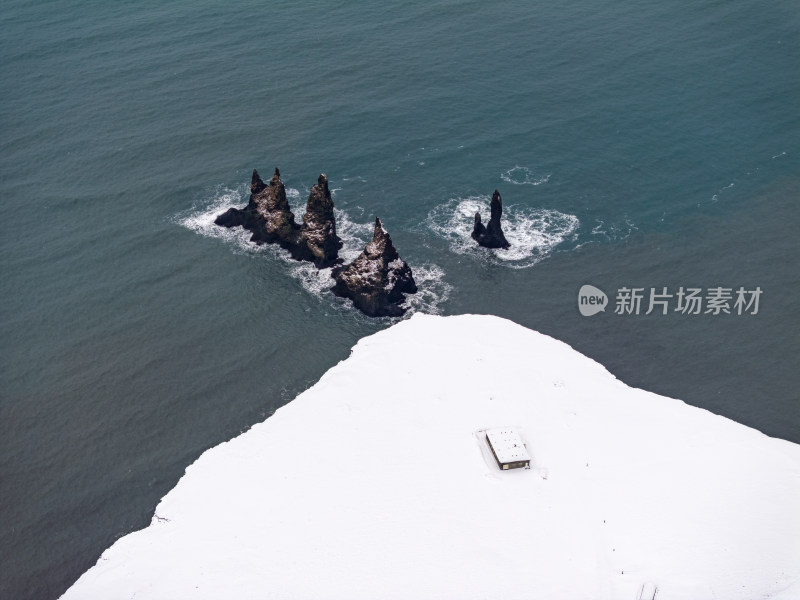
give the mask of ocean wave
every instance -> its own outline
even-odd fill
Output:
[[[233,206],[241,207],[247,203],[244,186],[238,189],[220,186],[213,193],[210,200],[206,199],[197,203],[188,211],[178,214],[175,218],[176,223],[203,236],[220,239],[227,243],[235,251],[247,253],[261,252],[264,248],[249,241],[251,233],[239,227],[230,229],[218,226],[214,222],[217,216]]]
[[[251,233],[241,227],[227,228],[217,226],[214,222],[217,216],[232,206],[241,208],[246,204],[249,190],[244,187],[237,189],[220,186],[208,200],[199,202],[189,210],[179,214],[174,219],[176,223],[202,236],[223,240],[233,252],[249,254],[264,253],[284,263],[290,276],[297,280],[306,291],[319,298],[330,301],[331,306],[340,310],[358,312],[350,301],[336,297],[330,291],[333,285],[330,268],[319,269],[309,262],[293,260],[289,252],[276,245],[258,245],[250,241]],[[439,315],[441,305],[448,299],[452,287],[444,281],[444,271],[436,264],[425,263],[418,265],[410,264],[419,290],[417,294],[408,296],[405,306],[408,310],[406,316],[419,312]],[[374,222],[360,223],[352,220],[346,211],[334,209],[338,234],[344,244],[339,253],[345,264],[355,259],[363,250],[365,245],[371,240],[374,229]],[[286,187],[287,198],[295,201],[301,198],[301,191]],[[364,209],[357,206],[352,209],[363,215]],[[296,221],[301,222],[303,218],[296,215]]]
[[[416,294],[407,295],[403,306],[407,309],[406,317],[418,312],[428,314],[441,314],[441,305],[446,302],[453,288],[446,282],[444,270],[437,265],[430,263],[417,265],[410,264],[418,290]]]
[[[569,239],[575,239],[580,222],[576,216],[549,209],[521,207],[516,205],[504,206],[502,227],[506,238],[512,246],[508,249],[489,249],[480,247],[471,237],[475,212],[480,212],[487,222],[490,214],[490,198],[485,195],[453,199],[431,211],[426,220],[427,226],[450,243],[450,249],[457,254],[467,255],[513,268],[524,268],[531,267],[545,258],[560,244]]]
[[[527,167],[518,165],[500,174],[503,181],[517,185],[531,185],[536,186],[548,182],[551,175],[539,176],[535,175],[532,170]]]
[[[720,194],[726,193],[726,191],[731,189],[735,187],[735,182],[732,182],[727,185],[718,189],[717,193],[713,194],[710,200],[713,204],[714,203],[718,202],[720,198]],[[697,204],[700,206],[700,203]]]
[[[286,197],[287,195],[287,200],[290,204],[294,206],[300,202],[302,198],[300,190],[293,188],[285,187]],[[305,193],[308,194],[308,189]]]
[[[629,237],[633,232],[639,229],[626,215],[624,220],[619,222],[613,222],[607,223],[600,219],[595,219],[596,224],[591,231],[591,235],[596,236],[601,236],[606,241],[616,242],[623,241]],[[666,210],[659,220],[663,221],[666,214]]]

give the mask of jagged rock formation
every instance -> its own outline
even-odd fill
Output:
[[[219,215],[215,220],[215,224],[221,226],[229,228],[240,226],[252,231],[255,224],[256,211],[255,196],[258,192],[262,191],[265,185],[254,168],[251,183],[251,194],[247,206],[243,209],[232,207],[225,212]]]
[[[319,268],[326,268],[342,261],[338,257],[338,252],[342,247],[343,243],[336,233],[336,226],[331,195],[326,174],[321,174],[316,185],[311,188],[301,228],[300,245],[299,251],[301,259],[310,260]]]
[[[288,203],[284,186],[279,171],[276,167],[275,172],[268,185],[264,183],[255,168],[251,180],[251,195],[247,206],[243,209],[231,208],[216,218],[215,224],[226,227],[241,226],[252,232],[251,240],[259,244],[268,243],[277,243],[290,251],[299,244],[301,227],[296,224]]]
[[[343,244],[337,234],[333,203],[326,175],[321,173],[316,184],[311,188],[302,224],[297,224],[288,203],[284,186],[278,168],[267,185],[254,169],[251,182],[251,193],[247,206],[241,209],[233,207],[215,218],[216,225],[230,228],[240,226],[252,232],[251,240],[259,244],[276,243],[288,250],[294,259],[311,261],[319,268],[335,267],[331,273],[336,282],[332,290],[338,296],[350,298],[356,307],[370,316],[400,316],[406,311],[400,305],[405,298],[404,294],[418,292],[411,270],[399,256],[380,220],[376,218],[373,240],[367,244],[364,251],[348,266],[338,266],[342,261],[337,255]]]
[[[406,310],[400,306],[406,293],[412,294],[418,292],[410,268],[399,256],[388,233],[383,226],[379,218],[376,218],[373,240],[367,244],[364,251],[349,265],[333,269],[332,275],[336,282],[332,290],[334,294],[351,299],[356,307],[370,316],[400,316]]]
[[[504,235],[501,227],[500,220],[502,213],[502,204],[499,192],[495,189],[490,206],[491,214],[488,226],[483,226],[481,221],[480,214],[476,212],[473,231],[471,237],[477,241],[479,245],[490,248],[509,248],[510,246]]]
[[[338,251],[343,245],[337,234],[332,200],[326,176],[320,175],[317,185],[312,187],[302,225],[297,224],[289,206],[284,185],[277,167],[269,184],[265,184],[255,169],[252,176],[250,200],[244,209],[232,208],[217,217],[214,223],[227,228],[241,226],[252,232],[251,240],[257,244],[276,243],[288,250],[295,259],[312,261],[319,268],[329,267],[340,262]]]
[[[294,216],[290,209],[286,195],[285,187],[281,179],[279,170],[277,168],[267,187],[259,179],[251,184],[251,193],[255,183],[261,189],[256,195],[256,212],[263,218],[265,242],[270,243],[274,240],[295,243],[299,226],[295,223]],[[259,176],[254,169],[254,179]]]

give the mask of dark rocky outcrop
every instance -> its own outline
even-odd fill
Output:
[[[399,256],[380,220],[376,219],[373,239],[350,265],[342,266],[338,253],[343,244],[337,234],[333,203],[326,175],[321,173],[316,184],[311,189],[301,225],[297,224],[288,203],[284,186],[278,168],[267,185],[254,169],[248,204],[243,208],[231,208],[217,217],[214,223],[227,228],[241,226],[252,233],[251,240],[259,244],[276,243],[288,250],[295,259],[313,262],[318,268],[334,267],[332,275],[335,280],[333,291],[336,295],[352,299],[355,306],[369,316],[400,316],[406,311],[400,306],[406,294],[418,292],[411,270]]]
[[[490,206],[491,214],[488,226],[483,226],[479,213],[475,214],[474,228],[471,237],[477,241],[479,245],[490,248],[509,248],[510,246],[504,235],[500,222],[502,211],[502,204],[499,192],[495,189]]]
[[[296,244],[300,227],[296,224],[293,214],[290,209],[286,194],[285,187],[281,179],[279,171],[276,167],[275,172],[268,185],[264,185],[254,169],[254,176],[251,185],[251,196],[255,195],[256,212],[263,220],[262,240],[267,243],[284,243],[290,245]],[[257,190],[254,194],[253,190]]]
[[[332,275],[336,282],[332,290],[337,296],[349,298],[353,301],[354,305],[369,316],[401,316],[406,310],[400,306],[404,299],[404,294],[412,294],[417,292],[417,287],[414,281],[410,267],[400,258],[380,220],[376,218],[373,240],[365,246],[365,250],[348,266],[334,268]]]
[[[252,231],[256,228],[256,208],[254,196],[266,186],[254,168],[251,183],[251,194],[247,206],[243,209],[232,207],[225,212],[219,215],[215,220],[215,224],[223,227],[230,228],[240,226]]]
[[[337,235],[333,204],[326,174],[321,174],[316,185],[311,188],[301,229],[298,252],[300,259],[312,261],[318,268],[325,268],[341,262],[338,256],[338,252],[342,247],[343,243]]]
[[[276,243],[291,251],[299,244],[301,228],[295,221],[287,200],[284,185],[277,167],[269,184],[265,184],[255,169],[253,172],[250,189],[251,193],[247,206],[242,209],[232,208],[217,217],[215,223],[220,226],[229,227],[241,226],[252,233],[251,240],[259,244]]]
[[[278,244],[289,251],[294,259],[312,261],[319,269],[341,263],[337,253],[343,244],[337,234],[332,200],[325,174],[319,175],[318,184],[312,187],[302,225],[297,224],[288,202],[284,185],[277,167],[269,183],[265,185],[255,169],[252,176],[250,200],[243,209],[232,208],[215,218],[216,224],[227,228],[241,226],[252,233],[251,241],[261,244]]]

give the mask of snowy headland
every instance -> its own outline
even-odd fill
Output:
[[[600,365],[559,341],[493,316],[439,317],[420,314],[358,342],[349,358],[329,370],[318,383],[251,430],[204,453],[161,501],[149,527],[119,539],[62,597],[66,599],[159,599],[488,599],[611,600],[800,599],[800,447],[676,400],[625,386]],[[492,427],[515,427],[527,445],[531,468],[499,471],[481,433]]]

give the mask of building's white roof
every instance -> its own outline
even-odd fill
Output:
[[[490,429],[486,431],[486,436],[499,462],[504,463],[523,461],[529,461],[530,457],[520,436],[514,429],[506,427]]]

